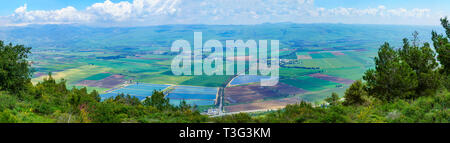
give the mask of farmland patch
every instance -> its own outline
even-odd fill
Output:
[[[95,75],[94,75],[87,78],[84,80],[100,80],[110,76],[112,75],[109,73],[100,73]]]
[[[231,78],[231,76],[225,75],[215,75],[211,76],[203,75],[200,75],[196,76],[192,76],[192,78],[181,83],[183,85],[203,86],[212,87],[220,87],[225,85],[227,81]]]
[[[301,102],[301,101],[302,100],[297,97],[289,97],[291,98],[286,98],[271,100],[267,101],[257,102],[245,104],[240,104],[228,106],[224,106],[226,112],[238,112],[242,111],[261,110],[271,110],[284,108],[286,105],[291,104],[295,104]]]
[[[152,95],[155,90],[160,91],[161,91],[165,89],[171,85],[152,84],[140,83],[137,84],[129,85],[122,88],[116,89],[114,89],[108,93],[107,93],[100,95],[103,98],[101,99],[106,99],[106,98],[115,96],[122,93],[126,95],[128,94],[135,97],[139,98],[141,100],[145,99],[147,97]]]
[[[95,87],[108,88],[112,88],[117,86],[121,84],[126,81],[124,78],[126,76],[120,75],[113,75],[109,76],[100,80],[85,80],[81,81],[76,85],[85,86]],[[97,79],[97,77],[93,78],[91,79]]]
[[[187,104],[194,105],[200,105],[198,106],[207,105],[214,105],[216,102],[218,88],[212,87],[207,87],[187,86],[176,86],[168,93],[169,94],[165,97],[170,99],[171,104],[177,105],[183,100],[185,100]]]
[[[213,100],[198,100],[194,99],[186,100],[174,99],[170,99],[169,102],[171,104],[177,106],[183,101],[185,101],[187,104],[192,105],[202,106],[209,105],[214,105],[215,103],[215,101]]]
[[[98,66],[90,65],[85,65],[79,67],[57,72],[52,73],[52,77],[55,79],[59,80],[60,79],[66,79],[69,86],[73,85],[86,78],[99,73],[103,73],[108,71],[112,69],[108,68]],[[48,78],[48,76],[39,76],[41,77],[33,78],[32,81],[34,84],[38,82],[43,80],[44,78]]]
[[[255,84],[243,86],[239,86],[229,87],[225,88],[225,101],[230,104],[246,103],[259,101],[268,99],[273,98],[279,98],[288,96],[292,95],[301,94],[306,92],[306,90],[287,85],[283,83],[280,83],[275,86],[260,86],[259,84]]]
[[[293,78],[286,78],[279,80],[282,82],[298,88],[304,89],[308,91],[316,91],[323,90],[327,88],[335,88],[340,85],[339,83],[335,83],[330,81],[320,79],[307,76],[299,76],[301,77]]]
[[[341,78],[332,76],[326,75],[319,73],[315,73],[317,74],[312,74],[308,75],[308,76],[316,78],[325,80],[334,82],[344,84],[352,84],[354,81],[353,80]]]
[[[314,59],[327,58],[335,58],[336,56],[330,53],[326,52],[319,52],[317,53],[312,53],[308,54]]]
[[[230,83],[231,86],[239,85],[244,84],[254,83],[259,82],[263,79],[268,79],[271,77],[265,76],[249,75],[241,75],[233,79]]]

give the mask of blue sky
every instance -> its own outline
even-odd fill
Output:
[[[388,6],[392,8],[406,8],[410,9],[415,8],[426,8],[444,10],[449,10],[450,2],[450,1],[446,0],[316,0],[316,6],[319,6],[327,8],[340,7],[338,6],[345,7],[364,8],[372,6],[372,7],[380,5],[383,5]]]
[[[0,8],[0,15],[8,15],[13,13],[15,9],[26,4],[29,6],[29,10],[51,10],[60,9],[68,6],[72,6],[78,9],[83,9],[93,4],[94,3],[100,3],[106,1],[104,0],[0,0],[1,3]],[[115,2],[125,1],[127,0],[112,0],[110,1]]]
[[[360,24],[390,24],[413,25],[439,25],[439,17],[450,16],[450,0],[281,0],[283,1],[275,0],[75,0],[71,1],[65,0],[0,0],[0,26],[4,25],[8,26],[34,24],[80,24],[102,26],[134,26],[151,25],[174,24],[251,24],[284,22],[307,23],[337,23]]]

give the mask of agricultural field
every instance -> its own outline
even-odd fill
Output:
[[[86,78],[86,80],[81,80],[83,81],[78,82],[77,86],[85,86],[92,87],[109,88],[113,88],[119,86],[126,81],[124,78],[126,76],[120,75],[114,75],[102,73],[99,76],[99,74]]]
[[[318,73],[309,75],[308,76],[320,79],[329,81],[337,83],[346,84],[348,85],[353,83],[355,81],[348,79],[347,79],[336,77],[331,76]]]
[[[121,88],[115,89],[104,94],[101,94],[101,98],[104,99],[115,96],[122,93],[126,95],[129,95],[134,96],[142,100],[149,96],[151,96],[154,91],[162,91],[171,86],[169,85],[151,84],[139,83],[137,84],[129,85]]]
[[[84,80],[101,80],[110,76],[112,75],[109,73],[100,73],[95,75],[85,78],[87,79]]]
[[[96,90],[100,92],[103,98],[114,96],[121,92],[127,93],[142,99],[151,94],[153,90],[167,90],[167,96],[172,104],[178,104],[183,100],[192,105],[207,107],[217,107],[217,88],[224,88],[223,98],[225,111],[239,111],[276,108],[302,100],[310,102],[323,102],[323,99],[335,92],[341,96],[352,81],[360,79],[366,69],[373,68],[373,59],[380,45],[389,41],[393,47],[401,46],[402,37],[410,38],[412,32],[418,31],[421,42],[430,42],[430,36],[429,31],[442,29],[438,27],[426,26],[360,25],[332,24],[305,24],[283,23],[271,24],[267,23],[255,25],[172,25],[126,28],[116,27],[102,28],[61,25],[35,25],[24,27],[18,27],[0,28],[0,38],[6,42],[21,43],[33,48],[29,58],[34,72],[32,82],[36,83],[43,80],[51,72],[53,78],[67,80],[67,88],[80,88],[87,87],[88,91]],[[225,44],[225,40],[259,40],[263,39],[280,41],[280,54],[279,85],[272,87],[257,87],[260,76],[239,76],[235,79],[233,75],[195,76],[187,75],[177,76],[172,74],[171,67],[172,59],[180,52],[171,52],[170,48],[173,41],[183,39],[193,43],[193,31],[203,32],[203,40],[215,39]],[[248,62],[251,56],[246,53],[237,53],[237,61],[244,61]],[[69,34],[61,35],[61,31]],[[126,85],[140,85],[135,87]],[[160,87],[155,85],[165,85]]]
[[[213,105],[216,103],[218,94],[218,88],[210,87],[189,86],[175,86],[169,92],[166,97],[170,99],[171,103],[173,103],[176,105],[180,103],[180,102],[184,100],[187,104],[203,106],[201,105]]]
[[[275,86],[261,86],[258,84],[254,84],[241,86],[237,86],[229,87],[225,88],[224,95],[225,103],[230,104],[238,104],[254,102],[279,98],[283,98],[283,97],[299,95],[307,92],[306,90],[292,86],[283,83],[279,83]]]
[[[225,106],[225,111],[228,112],[250,111],[259,111],[274,110],[283,108],[287,105],[290,104],[294,104],[299,103],[302,101],[301,98],[297,97],[292,97],[288,98],[284,98],[271,100],[258,102],[254,102],[246,104],[239,104],[235,105]]]
[[[170,104],[177,106],[183,101],[184,101],[188,104],[190,105],[203,106],[209,106],[210,108],[210,105],[214,105],[215,103],[215,101],[213,100],[204,100],[192,99],[186,100],[188,99],[182,100],[184,99],[171,99],[169,100]]]
[[[325,80],[312,77],[308,76],[300,76],[296,78],[281,79],[280,81],[282,82],[293,86],[299,88],[309,91],[318,91],[323,90],[329,88],[335,88],[340,86],[341,84]]]
[[[229,84],[231,86],[233,86],[245,84],[255,83],[259,82],[263,79],[268,79],[271,77],[266,76],[250,75],[242,75],[238,76],[232,80]]]

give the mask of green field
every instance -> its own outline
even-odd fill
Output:
[[[313,59],[328,58],[333,58],[337,57],[335,56],[331,53],[327,53],[329,52],[325,53],[315,53],[309,54]]]
[[[337,85],[341,85],[342,84],[332,82],[307,76],[301,76],[296,78],[282,79],[280,81],[287,84],[300,88],[310,91],[318,91],[323,90],[329,88],[336,88]]]
[[[87,79],[84,80],[99,80],[103,79],[112,75],[113,74],[107,73],[100,73],[95,75],[85,78]]]
[[[192,85],[199,86],[216,87],[221,87],[226,85],[228,80],[233,76],[220,75],[222,76],[214,75],[216,76],[195,76],[192,78],[188,80],[181,83],[183,85]]]

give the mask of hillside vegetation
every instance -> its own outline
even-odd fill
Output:
[[[312,104],[304,102],[293,105],[288,105],[285,109],[259,114],[250,114],[242,113],[233,115],[211,118],[200,114],[195,108],[183,103],[178,106],[171,105],[162,92],[155,91],[151,97],[141,103],[137,98],[126,95],[121,95],[101,101],[99,95],[96,91],[88,93],[86,88],[77,89],[77,88],[68,89],[63,78],[59,83],[52,77],[51,72],[43,81],[33,85],[31,81],[32,70],[27,59],[31,49],[21,45],[5,44],[0,41],[0,122],[9,123],[55,122],[62,123],[120,123],[135,122],[144,123],[167,122],[185,123],[226,122],[235,122],[246,123],[250,122],[289,123],[303,123],[318,122],[325,123],[358,122],[362,123],[379,122],[450,122],[450,94],[448,90],[450,86],[450,45],[449,41],[450,26],[446,17],[440,21],[446,31],[445,35],[432,32],[432,44],[419,42],[416,33],[413,40],[403,39],[403,48],[395,49],[386,43],[379,48],[378,56],[374,59],[376,68],[366,71],[362,79],[355,82],[346,91],[343,100],[335,92],[326,100],[327,104],[313,106]]]

